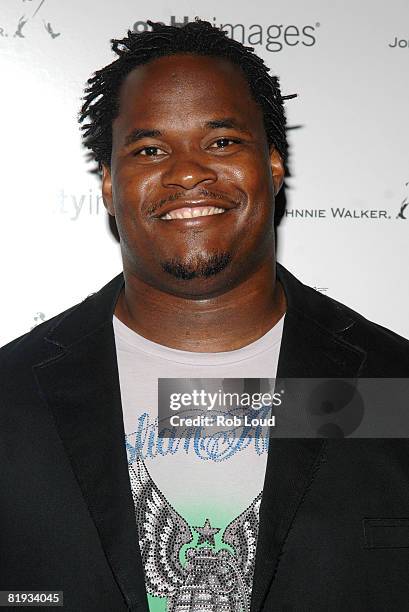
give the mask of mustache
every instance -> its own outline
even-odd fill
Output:
[[[200,196],[204,199],[206,198],[214,200],[223,200],[235,206],[238,206],[245,203],[247,199],[244,194],[240,194],[242,197],[233,198],[224,193],[211,191],[204,188],[202,188],[189,193],[183,192],[176,192],[156,202],[147,204],[146,213],[150,215],[155,213],[167,204],[178,200],[179,199],[194,199]]]

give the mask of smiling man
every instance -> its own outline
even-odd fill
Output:
[[[118,301],[116,314],[123,322],[146,338],[173,348],[202,352],[235,350],[250,343],[271,329],[284,314],[285,301],[281,286],[275,281],[274,232],[274,195],[281,186],[284,174],[282,159],[276,147],[267,140],[262,111],[254,99],[241,69],[226,59],[176,54],[156,59],[132,71],[124,80],[119,100],[119,113],[113,124],[112,152],[109,163],[103,162],[103,196],[109,213],[115,216],[121,241],[125,281],[125,288]],[[209,325],[217,332],[209,334]]]
[[[258,56],[206,22],[197,21],[178,28],[152,23],[152,32],[134,33],[112,45],[119,58],[90,78],[81,114],[85,142],[100,167],[104,204],[117,223],[124,272],[86,300],[9,344],[1,353],[2,375],[0,426],[1,475],[0,590],[63,591],[65,611],[215,612],[405,610],[408,602],[409,526],[409,443],[404,439],[384,440],[282,439],[263,437],[259,431],[231,438],[191,427],[162,436],[158,419],[158,379],[193,380],[192,398],[199,397],[198,385],[210,378],[202,397],[214,397],[238,379],[247,392],[275,379],[408,377],[409,342],[302,284],[275,261],[274,200],[283,183],[287,154],[283,100],[278,83]]]

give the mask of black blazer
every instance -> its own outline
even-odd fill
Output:
[[[1,349],[0,434],[0,590],[64,590],[64,612],[119,612],[129,610],[147,612],[147,601],[128,472],[112,317],[124,280],[120,274],[97,293]],[[270,444],[262,503],[251,610],[304,612],[397,611],[409,609],[409,444],[406,439],[372,440],[275,439]],[[278,271],[288,302],[278,369],[278,377],[407,377],[409,373],[409,342],[300,283],[280,265]]]

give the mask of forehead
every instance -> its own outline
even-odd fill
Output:
[[[181,54],[156,59],[131,71],[123,82],[120,92],[118,115],[113,126],[121,129],[135,123],[144,127],[157,127],[158,122],[171,122],[176,129],[185,129],[194,120],[204,122],[222,116],[236,117],[243,122],[262,125],[262,112],[252,96],[249,86],[240,68],[228,60],[214,57]]]

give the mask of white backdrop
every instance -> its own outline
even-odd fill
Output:
[[[1,231],[2,286],[0,344],[3,344],[97,290],[122,269],[118,244],[110,233],[97,179],[89,173],[76,119],[85,82],[94,71],[114,59],[108,39],[122,37],[129,28],[143,28],[146,19],[181,22],[198,16],[223,26],[239,40],[252,44],[281,80],[283,94],[298,92],[299,98],[286,103],[289,126],[299,126],[289,132],[292,174],[287,192],[287,215],[279,227],[279,260],[300,279],[402,335],[409,337],[408,287],[409,247],[409,138],[408,120],[409,4],[406,0],[378,1],[356,0],[287,0],[246,2],[239,0],[174,1],[152,0],[147,4],[130,0],[102,4],[99,0],[72,0],[66,3],[49,0],[2,0],[0,13],[2,141],[1,152],[2,221]]]

